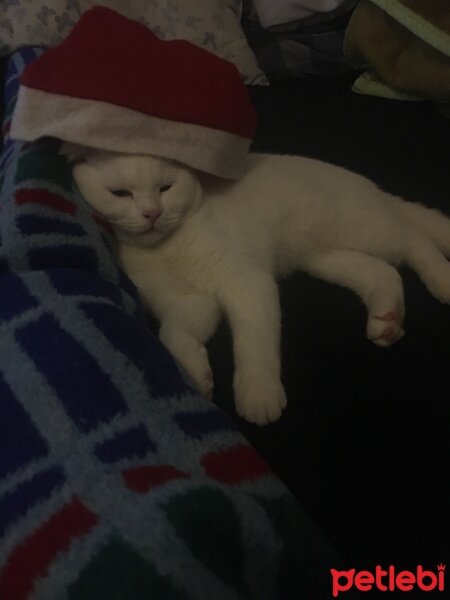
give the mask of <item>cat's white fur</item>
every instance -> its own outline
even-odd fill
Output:
[[[145,305],[160,321],[160,338],[186,370],[200,391],[209,396],[212,390],[213,380],[205,345],[215,329],[222,312],[227,316],[232,330],[235,366],[234,383],[235,404],[239,415],[260,425],[276,420],[286,405],[286,396],[280,378],[280,311],[276,279],[297,270],[349,288],[358,294],[368,308],[367,337],[380,346],[389,346],[403,335],[404,302],[402,281],[394,265],[406,264],[417,272],[431,293],[442,302],[450,303],[450,225],[450,220],[438,212],[385,193],[367,179],[339,167],[309,158],[250,154],[247,174],[241,181],[229,182],[201,175],[170,161],[152,157],[115,155],[103,152],[90,152],[74,169],[74,177],[82,194],[92,207],[114,225],[119,242],[118,255],[122,266],[136,285]],[[116,197],[112,192],[121,189],[132,193],[127,197]]]

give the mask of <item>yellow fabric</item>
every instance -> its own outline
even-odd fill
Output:
[[[348,59],[358,68],[368,68],[367,72],[355,82],[354,90],[359,92],[403,99],[431,99],[443,102],[450,102],[450,0],[362,0],[355,9],[348,25],[344,42],[344,51]]]

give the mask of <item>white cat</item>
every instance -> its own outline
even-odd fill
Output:
[[[276,279],[295,270],[301,270],[325,280],[350,288],[360,296],[368,309],[367,337],[379,346],[389,346],[403,335],[404,302],[402,280],[393,265],[407,264],[417,272],[431,293],[442,302],[450,303],[450,225],[450,220],[437,211],[404,201],[382,191],[367,179],[341,168],[320,161],[299,157],[254,154],[249,156],[247,175],[236,183],[203,175],[168,160],[151,157],[122,155],[92,150],[73,170],[80,192],[96,211],[113,224],[119,241],[118,252],[120,263],[138,288],[144,305],[160,320],[160,339],[184,367],[200,391],[209,397],[214,386],[205,343],[214,331],[222,311],[227,316],[232,330],[235,363],[234,390],[237,412],[252,423],[265,424],[277,419],[286,405],[286,396],[280,378],[280,311]]]

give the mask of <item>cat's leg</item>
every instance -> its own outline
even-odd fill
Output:
[[[416,271],[426,286],[433,296],[443,303],[450,304],[450,263],[441,251],[438,249],[433,241],[426,237],[419,234],[411,237],[406,249],[404,259],[406,264]]]
[[[192,292],[181,295],[166,295],[162,300],[159,312],[160,324],[159,337],[163,343],[183,367],[197,389],[207,397],[211,397],[213,386],[213,374],[209,363],[207,351],[204,344],[214,332],[220,316],[219,306],[212,297],[196,292]]]
[[[401,215],[414,226],[413,227],[432,240],[439,250],[450,259],[450,218],[437,210],[428,208],[418,203],[408,202],[399,199],[394,206]]]
[[[216,328],[220,315],[219,306],[213,298],[200,292],[174,272],[167,263],[156,258],[141,248],[122,244],[119,248],[119,260],[124,269],[137,287],[142,302],[145,308],[156,317],[160,324],[159,338],[185,370],[195,386],[206,396],[210,396],[213,388],[213,379],[206,349],[204,345]]]
[[[378,258],[358,252],[338,249],[313,252],[301,267],[312,275],[330,282],[349,288],[358,294],[365,304],[368,310],[367,331],[367,337],[376,344],[380,346],[389,346],[404,335],[402,326],[404,315],[404,297],[402,280],[397,270],[389,264]]]
[[[219,299],[228,317],[232,333],[235,368],[234,381],[234,392],[236,408],[239,415],[249,421],[262,426],[279,418],[286,405],[286,397],[280,378],[280,338],[281,320],[278,289],[275,281],[267,274],[254,270],[247,273],[240,272],[238,279],[234,280],[230,278],[228,287],[220,292]]]

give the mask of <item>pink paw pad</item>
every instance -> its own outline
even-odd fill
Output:
[[[387,327],[383,332],[380,337],[382,339],[389,342],[394,340],[397,334],[395,329],[392,327]]]
[[[401,328],[401,321],[400,317],[397,313],[393,312],[389,312],[384,315],[375,318],[386,323],[386,327],[376,337],[374,341],[378,339],[378,343],[383,342],[389,345],[391,344],[403,336],[403,331]]]
[[[368,332],[368,337],[376,344],[382,346],[389,346],[405,335],[404,334],[401,324],[402,320],[398,312],[392,311],[380,316],[373,316],[371,320],[369,321],[370,325]]]
[[[378,318],[380,318],[380,320],[394,324],[390,325],[385,328],[379,337],[387,342],[393,342],[398,334],[398,328],[397,326],[399,321],[398,314],[391,312]]]
[[[393,321],[398,322],[399,319],[397,314],[392,312],[387,313],[387,314],[377,318],[381,319],[379,320],[386,321]]]

